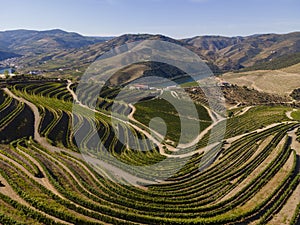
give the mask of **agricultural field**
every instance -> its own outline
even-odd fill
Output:
[[[135,105],[136,109],[134,116],[138,121],[145,124],[149,124],[152,118],[154,118],[158,116],[168,125],[167,129],[168,133],[166,134],[166,138],[175,142],[176,144],[179,141],[181,132],[180,128],[180,116],[172,104],[162,98],[151,99],[146,101],[140,102]],[[196,104],[196,108],[198,115],[201,115],[201,120],[197,121],[202,131],[206,129],[212,122],[210,117],[206,109],[200,104]],[[195,122],[196,121],[191,119],[187,121],[187,126],[192,127]],[[161,127],[161,124],[158,124],[157,127]],[[159,132],[159,130],[156,131]],[[194,138],[196,137],[191,137]]]
[[[200,119],[188,118],[190,123],[200,125],[200,134],[196,137],[185,136],[191,138],[190,143],[182,144],[179,150],[175,148],[178,143],[180,130],[180,118],[174,107],[162,98],[153,97],[153,93],[143,92],[143,96],[136,90],[126,90],[122,99],[115,100],[121,89],[109,87],[102,89],[93,105],[89,103],[97,91],[93,85],[86,83],[78,90],[78,84],[67,81],[42,81],[36,82],[22,82],[9,84],[0,88],[0,224],[76,224],[80,225],[91,224],[249,224],[292,225],[300,223],[300,134],[300,111],[289,106],[252,105],[228,109],[227,116],[222,116],[212,111],[204,101],[197,101],[195,107]],[[154,117],[160,117],[166,125],[167,131],[166,136],[161,139],[161,130],[151,131],[148,127]],[[133,106],[124,101],[130,97],[130,100],[141,99]],[[128,179],[118,179],[118,171],[128,175]],[[171,174],[164,180],[152,178],[166,175]],[[89,163],[87,157],[103,164]],[[169,162],[164,166],[154,166],[164,161]],[[132,182],[131,176],[139,177],[137,182]]]
[[[296,110],[293,110],[291,113],[292,118],[296,120],[300,120],[300,111]]]
[[[288,95],[295,89],[299,87],[300,83],[300,76],[299,63],[290,67],[278,70],[259,70],[244,72],[239,72],[235,73],[231,72],[223,74],[221,78],[233,84],[236,84],[240,86],[245,86],[256,89],[256,90],[274,94],[278,94],[283,96]]]

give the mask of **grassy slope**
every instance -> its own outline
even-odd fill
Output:
[[[240,86],[245,86],[254,88],[260,91],[265,91],[263,92],[278,94],[283,95],[287,95],[293,91],[296,88],[300,87],[300,64],[296,64],[296,65],[279,70],[262,70],[246,72],[236,73],[228,73],[224,74],[221,78],[231,83],[236,84]]]
[[[291,115],[295,120],[299,120],[300,122],[300,112],[298,109],[297,111],[293,111],[291,114]]]

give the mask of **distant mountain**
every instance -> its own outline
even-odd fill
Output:
[[[101,42],[83,47],[78,49],[66,49],[59,51],[54,51],[47,54],[43,54],[35,55],[35,57],[25,57],[19,62],[22,62],[22,66],[26,68],[35,69],[45,70],[56,73],[54,72],[60,69],[60,72],[55,74],[62,74],[66,73],[70,74],[70,70],[74,72],[75,71],[83,71],[94,61],[101,55],[115,47],[121,46],[131,42],[139,41],[144,40],[158,40],[165,41],[178,44],[179,45],[184,46],[193,51],[197,53],[197,48],[191,45],[178,40],[173,39],[162,35],[138,34],[127,34],[112,39],[104,42]],[[217,66],[216,66],[211,62],[207,61],[208,64],[215,73],[219,73],[220,72]],[[205,56],[199,56],[205,60]],[[75,74],[80,75],[80,72]]]
[[[0,49],[5,50],[3,51],[13,52],[17,54],[26,55],[38,54],[49,53],[55,51],[76,48],[80,48],[92,44],[105,41],[109,39],[105,37],[86,37],[76,33],[72,32],[68,32],[58,29],[43,31],[25,30],[16,30],[6,31],[0,32]]]
[[[197,49],[192,46],[188,45],[178,40],[177,40],[161,35],[139,34],[127,34],[120,36],[103,43],[99,43],[92,45],[90,45],[85,48],[83,48],[78,51],[72,51],[69,56],[71,57],[73,56],[71,55],[75,53],[81,55],[81,60],[88,59],[88,61],[93,61],[100,56],[105,52],[106,52],[113,48],[124,45],[131,42],[146,40],[159,40],[187,46],[195,50]]]
[[[269,34],[253,35],[245,37],[233,37],[211,36],[201,36],[182,40],[183,42],[196,47],[200,54],[205,56],[208,60],[212,61],[221,69],[225,71],[239,69],[256,65],[257,64],[263,64],[284,56],[291,55],[300,52],[300,32],[293,32],[295,33],[283,34]]]
[[[202,59],[206,61],[214,73],[218,73],[247,68],[253,69],[257,65],[261,70],[265,65],[268,69],[277,66],[272,66],[274,63],[282,68],[300,62],[300,58],[296,57],[300,52],[300,32],[293,32],[295,33],[283,34],[265,34],[253,35],[245,37],[233,37],[211,36],[201,36],[188,39],[177,40],[161,35],[137,34],[129,34],[120,36],[106,42],[99,43],[85,47],[79,50],[74,50],[60,54],[60,59],[69,59],[68,61],[79,59],[82,65],[88,63],[90,63],[105,52],[110,50],[112,48],[136,41],[149,39],[150,40],[159,40],[166,41],[178,44],[187,48],[199,55]],[[277,63],[282,60],[281,64]]]
[[[300,32],[296,32],[287,34],[261,34],[242,37],[204,36],[199,36],[187,39],[177,40],[161,35],[139,34],[126,34],[119,37],[112,38],[98,37],[86,37],[75,33],[54,29],[56,30],[42,31],[19,30],[0,32],[0,51],[13,54],[22,55],[15,63],[24,72],[31,70],[40,70],[53,75],[61,75],[68,74],[81,75],[91,63],[105,52],[115,47],[123,45],[131,42],[143,40],[160,40],[178,44],[187,48],[199,55],[209,66],[215,74],[229,71],[261,69],[277,69],[293,65],[300,62]],[[8,55],[0,52],[0,58],[5,59]]]

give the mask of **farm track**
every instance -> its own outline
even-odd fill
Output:
[[[17,100],[26,104],[31,108],[34,113],[35,120],[34,121],[34,138],[40,145],[54,153],[56,152],[59,153],[63,152],[67,152],[73,156],[80,159],[84,159],[91,163],[98,164],[96,163],[101,163],[102,167],[103,167],[112,172],[116,174],[119,174],[127,178],[127,181],[131,184],[138,186],[136,182],[147,183],[147,180],[141,179],[137,179],[137,177],[130,174],[106,162],[102,161],[99,159],[95,159],[91,156],[80,153],[78,153],[64,149],[56,147],[50,144],[49,143],[46,138],[41,137],[41,136],[38,131],[39,125],[40,127],[41,117],[38,108],[32,103],[22,98],[15,96],[9,89],[5,88],[4,87],[4,91],[10,96]],[[84,106],[85,109],[88,106]],[[96,109],[95,112],[97,112]]]
[[[0,187],[0,198],[12,208],[11,213],[6,211],[4,218],[0,206],[0,224],[17,224],[12,221],[18,221],[23,225],[29,217],[35,224],[112,224],[289,224],[297,213],[299,186],[300,145],[297,140],[299,124],[286,118],[286,109],[270,109],[268,117],[259,118],[258,112],[251,107],[232,119],[228,119],[226,135],[223,142],[217,142],[206,150],[208,156],[203,158],[204,148],[198,143],[207,138],[211,129],[223,125],[224,119],[207,110],[213,120],[210,129],[202,130],[201,136],[194,144],[200,146],[196,151],[179,154],[174,158],[171,150],[167,155],[166,150],[155,152],[138,153],[127,149],[121,149],[123,160],[134,163],[157,163],[155,157],[168,157],[172,159],[190,157],[189,161],[175,174],[165,181],[144,185],[148,180],[134,176],[113,164],[103,160],[96,159],[90,155],[79,153],[75,147],[71,148],[61,145],[54,146],[48,136],[42,136],[39,132],[40,125],[45,117],[45,107],[39,103],[28,101],[26,97],[37,101],[47,95],[47,99],[55,99],[51,110],[62,101],[62,110],[57,116],[57,122],[49,131],[53,132],[53,128],[70,126],[71,115],[68,107],[71,103],[57,98],[70,100],[69,92],[76,102],[76,96],[73,90],[73,84],[69,82],[63,87],[55,85],[59,90],[51,89],[47,84],[39,89],[41,98],[28,95],[19,97],[7,88],[4,89],[7,96],[30,107],[34,116],[34,123],[33,139],[25,138],[13,141],[0,152],[0,180],[4,187]],[[109,140],[112,146],[118,146],[116,137],[109,132],[112,128],[107,121],[108,114],[95,110],[104,140]],[[150,134],[134,121],[134,107],[129,117],[130,122],[123,120],[121,122],[124,135],[130,127],[136,136]],[[254,123],[244,123],[246,133],[235,129],[235,121],[252,121],[252,115],[257,116],[257,120],[263,121],[264,127]],[[83,145],[94,135],[91,131],[86,130]],[[213,160],[205,170],[199,170],[199,163],[204,160],[206,164]],[[217,158],[213,157],[217,144],[223,148]],[[112,173],[118,174],[127,180],[122,182]],[[38,92],[33,84],[27,91]],[[109,147],[110,152],[117,156],[114,147]],[[71,133],[64,133],[71,142]],[[17,210],[22,213],[16,217],[13,213]],[[101,163],[102,172],[97,167],[97,163]],[[60,119],[63,112],[66,116],[64,120]],[[164,170],[173,169],[171,164]],[[83,121],[83,117],[78,119],[79,124]],[[82,105],[83,108],[91,110],[87,106]],[[44,124],[53,122],[49,119]],[[94,163],[86,163],[86,159]],[[5,148],[11,148],[6,153]]]

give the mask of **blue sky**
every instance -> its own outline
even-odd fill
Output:
[[[259,33],[285,33],[293,31],[300,31],[300,0],[9,0],[1,0],[0,26],[0,30],[21,29],[19,28],[43,30],[57,28],[63,29],[69,31],[74,31],[86,35],[108,36],[113,35],[118,35],[126,33],[150,33],[155,34],[159,33],[176,38],[182,38],[200,35],[224,35],[228,36],[247,35]]]

